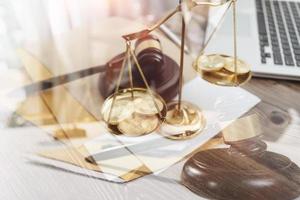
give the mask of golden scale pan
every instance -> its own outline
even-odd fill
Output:
[[[126,56],[123,62],[114,94],[109,97],[104,101],[101,112],[103,120],[106,122],[110,131],[115,134],[129,136],[142,136],[153,132],[158,129],[165,119],[167,107],[165,102],[160,96],[150,89],[140,65],[132,49],[130,40],[126,42]],[[135,63],[138,70],[147,88],[133,88],[133,82],[132,67],[131,63],[132,58]],[[130,88],[123,89],[119,89],[122,77],[127,64],[130,81]]]
[[[250,80],[251,76],[250,66],[243,61],[237,58],[236,7],[236,0],[219,0],[205,1],[187,0],[179,3],[175,10],[170,13],[164,18],[150,28],[134,33],[123,36],[126,43],[126,56],[123,62],[114,94],[106,99],[102,107],[102,118],[106,123],[108,128],[113,134],[136,137],[152,133],[157,131],[162,135],[167,138],[175,140],[183,140],[195,137],[204,129],[206,122],[202,112],[198,107],[188,102],[182,101],[183,71],[186,24],[184,18],[186,7],[190,12],[194,7],[203,5],[214,6],[220,6],[228,3],[227,9],[222,18],[210,36],[193,65],[194,69],[199,73],[204,80],[217,85],[228,86],[238,86]],[[141,67],[135,55],[131,45],[131,41],[141,38],[155,30],[178,12],[182,12],[183,16],[182,25],[180,64],[179,96],[177,101],[172,101],[166,105],[163,99],[149,87]],[[204,50],[220,25],[230,7],[233,7],[234,54],[234,56],[230,56],[218,54],[204,55]],[[133,88],[132,62],[133,60],[145,84],[146,88]],[[121,80],[126,66],[128,66],[128,73],[130,80],[130,87],[125,89],[120,89]]]
[[[238,86],[245,83],[250,80],[251,76],[250,66],[242,60],[237,59],[237,68],[235,68],[235,59],[231,56],[219,54],[212,54],[210,55],[205,55],[199,56],[195,64],[193,65],[196,71],[200,74],[202,78],[209,82],[217,85],[226,86]]]
[[[194,68],[204,80],[217,85],[226,86],[238,86],[243,84],[249,81],[252,77],[251,68],[247,63],[242,60],[238,59],[237,54],[237,43],[236,10],[236,0],[230,0],[228,4],[227,8],[217,25],[204,45],[204,46],[200,52],[198,57],[193,65]],[[233,39],[234,55],[232,56],[220,54],[215,54],[205,55],[204,51],[215,34],[218,29],[221,25],[228,11],[232,6],[233,10]]]

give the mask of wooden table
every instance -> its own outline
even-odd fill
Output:
[[[295,139],[299,138],[300,100],[300,82],[280,80],[263,79],[259,78],[253,78],[250,82],[246,84],[243,88],[251,92],[261,98],[262,102],[255,107],[252,112],[258,113],[264,121],[263,131],[265,140],[274,142],[279,141],[285,135],[290,135],[296,138]],[[294,128],[287,128],[292,127]]]
[[[44,141],[50,140],[45,134],[41,134],[39,129],[32,127],[23,127],[12,129],[2,129],[0,133],[0,161],[1,165],[0,172],[0,189],[1,187],[0,199],[29,200],[37,200],[44,199],[50,200],[54,199],[69,200],[121,199],[126,199],[130,200],[137,199],[149,200],[158,199],[176,199],[180,200],[185,199],[202,199],[191,192],[180,184],[180,174],[184,161],[172,167],[158,175],[150,175],[132,182],[125,184],[117,184],[70,173],[52,167],[39,165],[26,159],[28,153],[37,151],[38,147],[45,146],[51,147],[52,144]],[[270,149],[288,156],[300,166],[300,158],[299,151],[300,139],[299,135],[300,129],[300,84],[295,82],[260,79],[253,78],[244,88],[259,96],[263,101],[253,110],[265,118],[265,138],[269,145]]]

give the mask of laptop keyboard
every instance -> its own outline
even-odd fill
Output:
[[[300,44],[299,40],[300,36],[300,2],[281,1],[273,0],[256,0],[256,5],[258,25],[260,45],[261,59],[261,63],[266,64],[269,59],[272,60],[275,65],[284,65],[292,67],[296,66],[300,67]]]

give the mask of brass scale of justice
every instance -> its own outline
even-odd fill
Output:
[[[126,46],[125,58],[121,68],[114,93],[104,101],[101,112],[103,119],[107,125],[107,128],[114,134],[134,137],[141,136],[152,133],[157,130],[164,137],[175,140],[183,140],[192,138],[202,132],[206,123],[202,112],[198,107],[188,102],[182,100],[183,75],[184,59],[184,53],[186,26],[182,9],[183,6],[191,11],[194,7],[203,5],[216,7],[229,4],[221,19],[205,43],[192,67],[201,75],[204,80],[217,85],[226,86],[238,86],[250,80],[251,76],[250,66],[237,58],[236,0],[222,0],[218,2],[207,2],[192,0],[187,1],[180,1],[178,6],[165,17],[151,27],[141,31],[122,36],[125,40]],[[172,101],[167,105],[163,99],[155,92],[150,88],[130,42],[146,36],[150,33],[155,30],[178,12],[183,14],[182,25],[181,50],[180,57],[180,72],[178,101]],[[233,34],[234,56],[223,55],[217,54],[205,55],[204,51],[221,24],[227,13],[232,6],[233,12]],[[147,88],[139,88],[133,87],[132,62],[134,62],[137,69],[146,87]],[[128,67],[128,74],[130,87],[125,89],[120,89],[120,84],[126,67]]]

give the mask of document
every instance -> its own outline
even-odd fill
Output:
[[[230,123],[244,114],[257,104],[261,99],[240,88],[232,88],[216,86],[206,82],[200,78],[196,78],[188,83],[183,88],[183,100],[191,102],[201,108],[206,119],[206,127],[203,132],[194,138],[182,141],[175,141],[164,138],[158,132],[144,136],[134,138],[123,136],[115,136],[108,132],[104,124],[95,126],[101,132],[101,136],[84,143],[80,148],[82,154],[78,155],[81,162],[85,162],[88,165],[92,165],[84,160],[87,156],[106,151],[106,157],[97,161],[97,170],[88,166],[88,170],[74,158],[68,159],[63,154],[63,149],[40,153],[44,158],[40,158],[40,161],[45,162],[51,165],[82,174],[88,173],[91,176],[117,182],[127,182],[151,173],[157,173],[180,161],[190,154],[195,151],[217,134]],[[110,155],[109,149],[120,147],[120,155]],[[144,145],[145,149],[136,145],[144,143],[148,145]],[[154,148],[151,141],[156,143]],[[133,160],[132,156],[137,158]],[[158,144],[162,144],[160,148]]]

